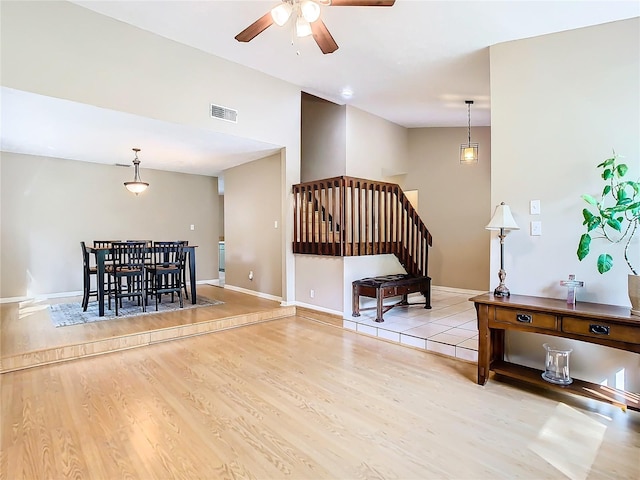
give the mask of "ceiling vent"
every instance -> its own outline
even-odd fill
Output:
[[[237,117],[238,113],[237,110],[231,109],[220,105],[210,104],[210,111],[211,117],[216,118],[235,123],[237,123]]]

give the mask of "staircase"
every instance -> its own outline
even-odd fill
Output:
[[[396,184],[342,176],[293,185],[294,205],[294,229],[293,252],[303,254],[341,256],[352,256],[386,254],[395,254],[409,275],[426,276],[428,264],[428,248],[433,244],[431,235],[400,187]]]

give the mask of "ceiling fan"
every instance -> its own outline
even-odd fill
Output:
[[[389,7],[394,5],[395,0],[281,0],[281,2],[237,35],[235,39],[241,42],[248,42],[261,33],[274,23],[283,27],[290,19],[294,24],[296,37],[301,37],[312,35],[321,50],[325,54],[331,53],[339,48],[325,24],[320,18],[321,6],[384,6]]]

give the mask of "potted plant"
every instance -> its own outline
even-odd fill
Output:
[[[640,182],[625,179],[628,169],[627,165],[619,162],[619,156],[613,152],[613,156],[596,166],[602,170],[601,176],[605,183],[600,200],[588,194],[581,195],[589,206],[583,209],[583,214],[586,231],[580,238],[577,253],[580,262],[590,253],[592,239],[602,239],[611,244],[624,243],[624,258],[630,271],[629,278],[629,294],[632,305],[631,314],[640,316],[640,299],[640,277],[638,273],[638,267],[633,265],[629,255],[630,248],[633,239],[639,229],[640,221]],[[606,273],[613,267],[614,261],[612,255],[605,251],[597,257],[597,268],[600,274]]]

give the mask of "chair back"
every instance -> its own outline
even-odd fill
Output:
[[[166,268],[174,268],[178,270],[182,270],[184,265],[184,246],[183,242],[177,241],[157,241],[153,243],[154,265]]]
[[[89,253],[87,249],[86,245],[84,241],[80,242],[82,252],[83,264],[83,270],[86,276],[89,272],[90,266]]]
[[[143,272],[145,265],[145,256],[147,252],[146,242],[128,242],[115,242],[112,244],[113,260],[113,267],[118,272],[123,272],[127,271],[132,273]]]
[[[94,240],[93,243],[94,248],[111,248],[112,244],[120,241],[118,240]],[[106,255],[105,253],[105,261],[111,262],[113,259],[113,257],[111,253],[107,253]]]

